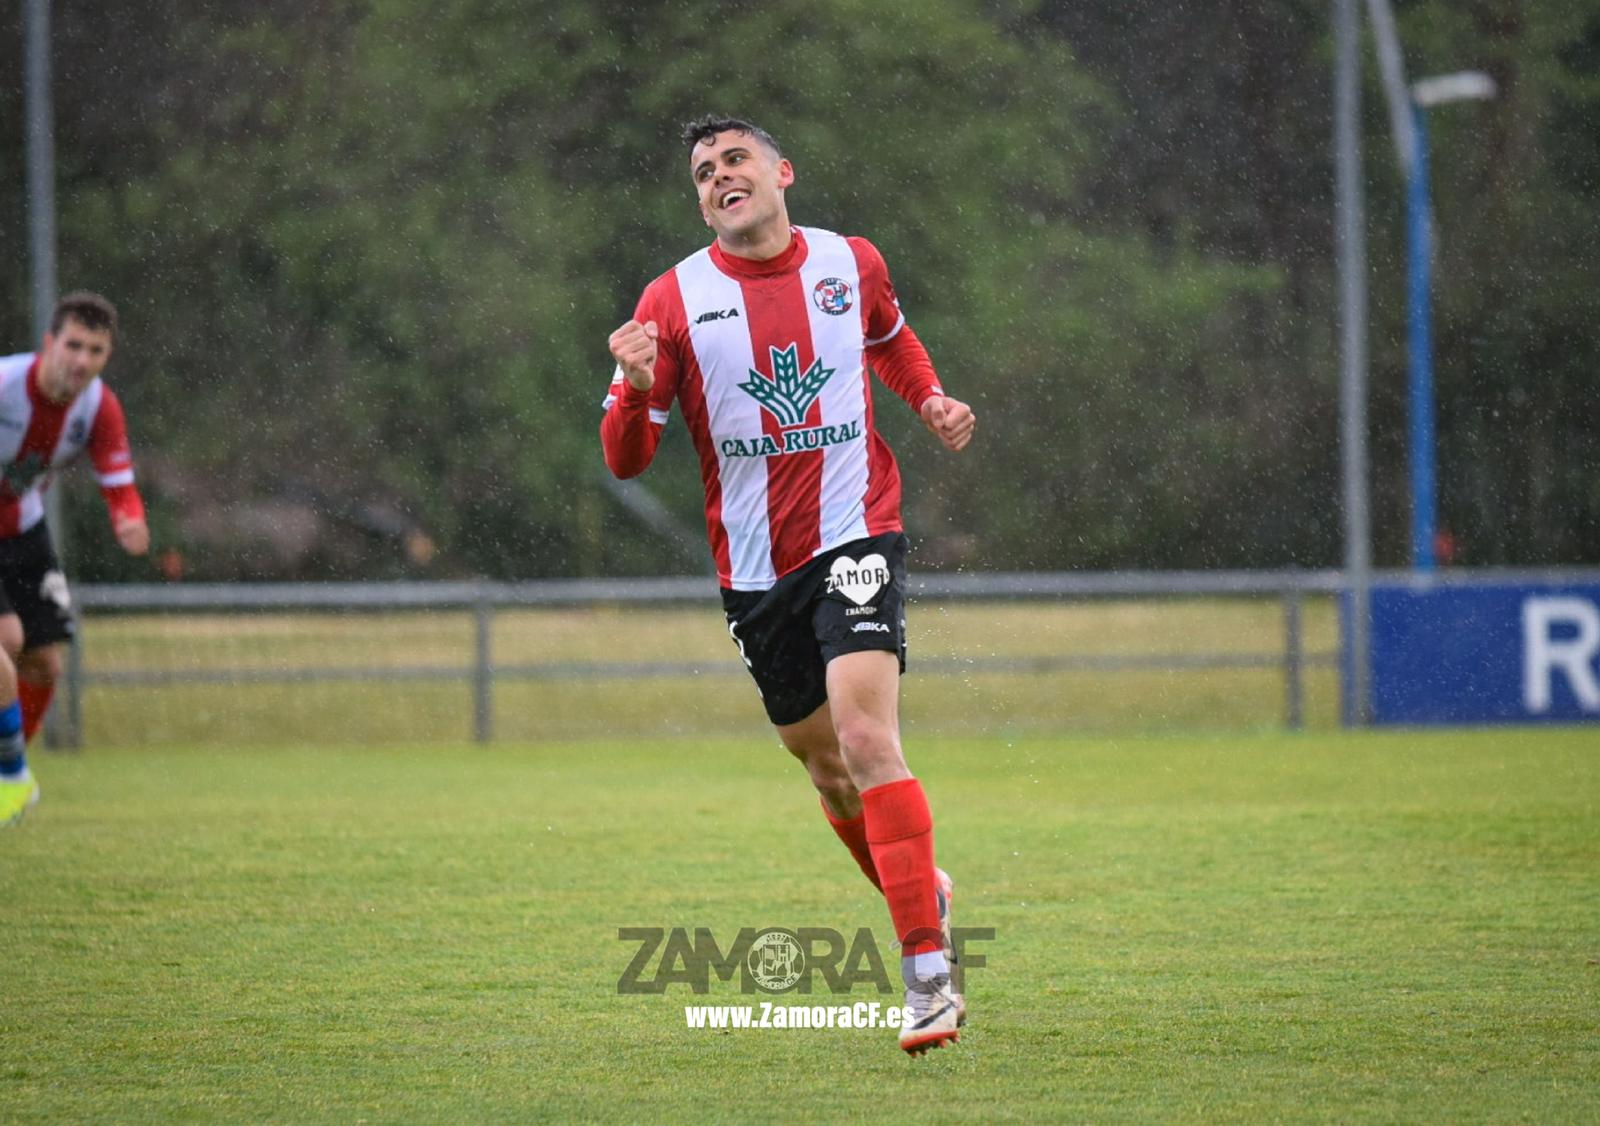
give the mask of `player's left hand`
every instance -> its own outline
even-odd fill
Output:
[[[976,421],[975,416],[968,404],[946,396],[934,395],[925,401],[921,408],[921,417],[928,429],[938,437],[949,450],[958,451],[964,449],[972,438]]]
[[[129,518],[119,521],[116,525],[114,531],[119,546],[130,555],[141,556],[147,553],[150,545],[150,535],[146,520]]]

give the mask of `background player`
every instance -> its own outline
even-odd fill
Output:
[[[716,240],[648,285],[633,317],[608,342],[617,364],[600,432],[608,466],[619,478],[637,475],[652,461],[673,400],[677,400],[697,450],[706,497],[706,521],[729,627],[783,743],[807,768],[832,827],[885,897],[902,947],[902,974],[917,1020],[899,1033],[901,1046],[915,1053],[954,1039],[964,1012],[948,937],[949,878],[934,866],[932,819],[924,791],[906,766],[898,731],[898,678],[904,667],[905,538],[901,528],[899,475],[893,455],[874,427],[868,365],[950,449],[962,450],[972,438],[975,417],[967,405],[944,395],[928,355],[901,315],[885,262],[869,241],[789,225],[785,194],[796,173],[768,133],[742,119],[705,117],[684,128],[700,209]]]
[[[62,671],[64,645],[75,633],[68,588],[45,522],[43,494],[54,470],[87,450],[109,510],[117,543],[133,556],[148,552],[149,532],[142,500],[136,488],[123,411],[114,393],[99,378],[114,348],[118,316],[111,303],[99,295],[78,291],[59,300],[38,352],[0,357],[0,604],[0,802],[0,825],[15,822],[39,797],[39,789],[26,764],[25,745],[41,722]]]

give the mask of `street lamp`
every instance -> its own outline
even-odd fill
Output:
[[[1412,147],[1407,194],[1409,418],[1410,475],[1412,499],[1412,560],[1415,571],[1432,571],[1435,565],[1435,450],[1431,320],[1432,260],[1433,251],[1432,214],[1429,192],[1426,110],[1454,101],[1491,99],[1497,90],[1492,79],[1482,72],[1468,71],[1421,79],[1411,86]]]

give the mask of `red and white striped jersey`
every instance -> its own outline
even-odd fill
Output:
[[[96,377],[69,405],[58,405],[45,398],[38,386],[38,362],[34,352],[0,357],[0,538],[11,538],[36,526],[44,516],[43,490],[48,487],[55,468],[63,466],[87,450],[114,522],[123,517],[143,518],[144,508],[136,488],[123,410],[112,390]]]
[[[655,384],[649,392],[636,392],[616,370],[605,403],[601,437],[608,465],[618,477],[633,477],[650,464],[676,399],[697,451],[705,493],[707,531],[722,587],[738,590],[763,590],[819,553],[856,539],[901,530],[899,473],[893,455],[874,427],[869,368],[915,410],[941,390],[926,351],[905,323],[882,257],[867,240],[811,228],[793,228],[791,246],[772,260],[756,261],[729,256],[715,244],[690,256],[646,287],[634,319],[659,326]]]

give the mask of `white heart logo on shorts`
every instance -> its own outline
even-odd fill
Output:
[[[827,591],[841,593],[858,606],[865,606],[891,581],[891,575],[884,555],[874,553],[858,561],[842,556],[833,561],[826,583]]]

